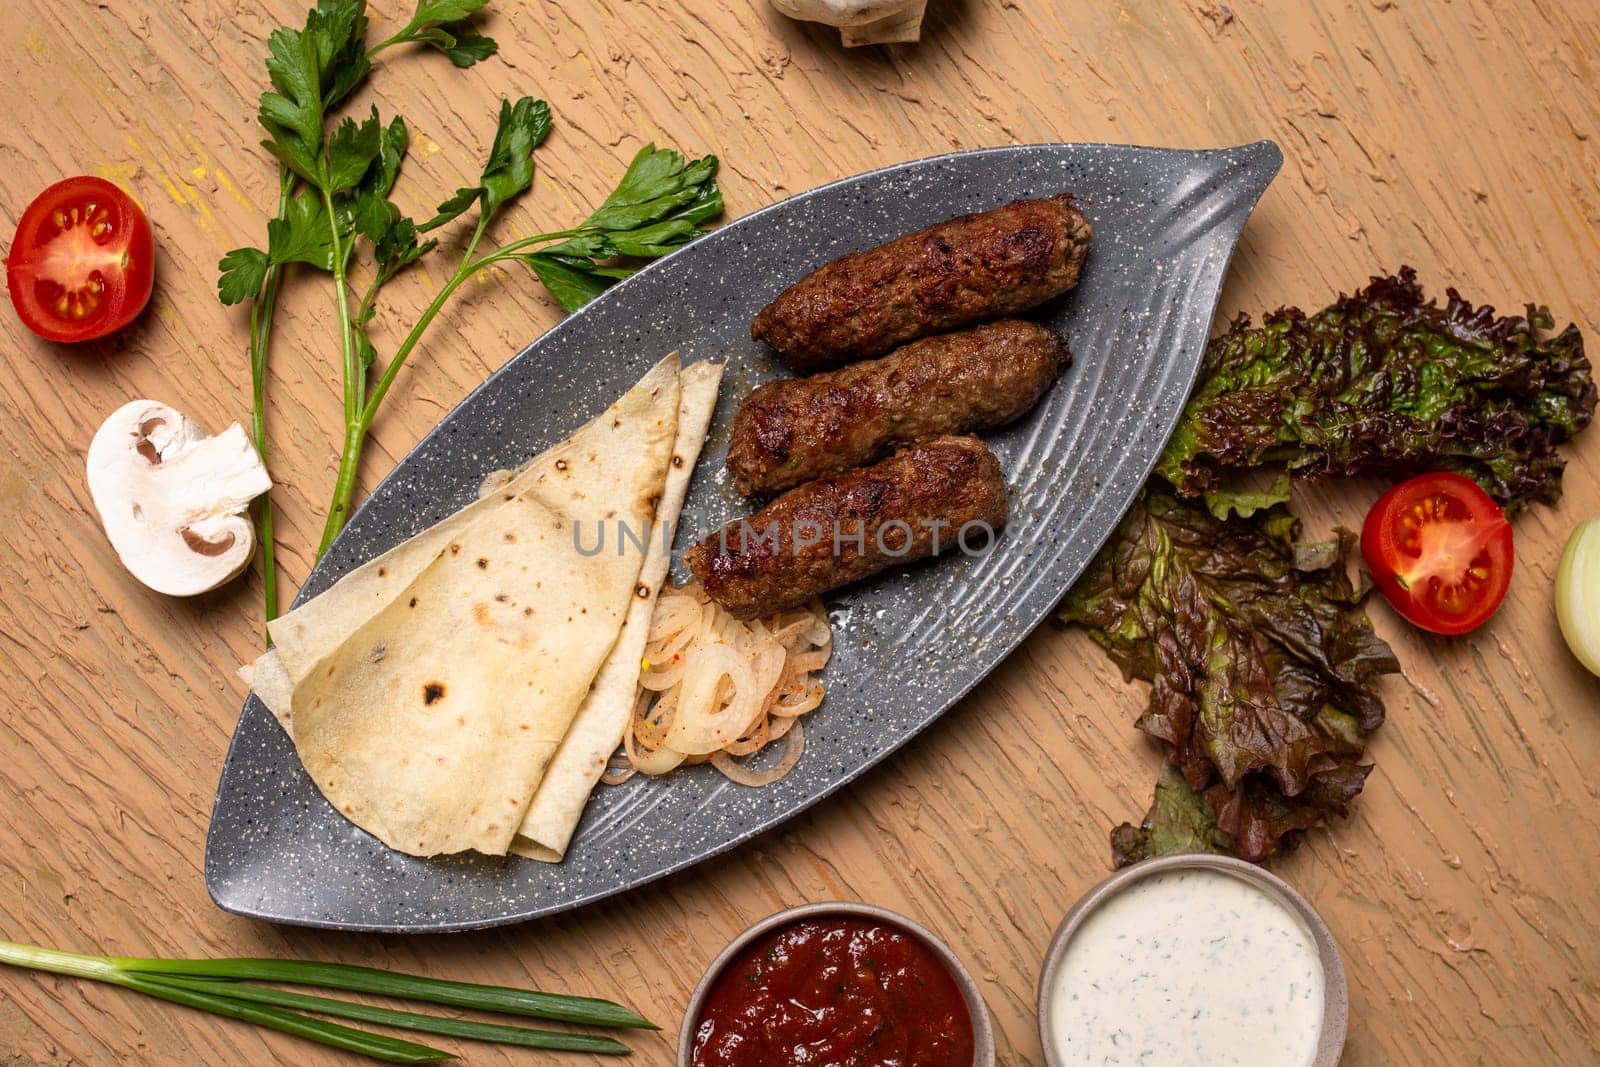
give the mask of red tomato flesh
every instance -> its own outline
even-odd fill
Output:
[[[150,224],[139,206],[120,188],[98,177],[82,176],[60,181],[46,189],[25,209],[6,261],[8,288],[13,305],[25,325],[37,335],[51,341],[74,342],[101,338],[129,324],[145,308],[153,288],[154,246]]]
[[[1361,541],[1362,553],[1380,591],[1398,612],[1415,625],[1440,634],[1462,634],[1480,626],[1498,610],[1509,588],[1514,562],[1512,530],[1502,510],[1474,481],[1459,475],[1440,472],[1415,477],[1389,490],[1373,507],[1365,520]]]

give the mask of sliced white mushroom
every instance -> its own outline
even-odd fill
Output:
[[[927,0],[769,0],[774,8],[792,18],[834,26],[840,29],[843,44],[847,47],[878,44],[918,42]]]
[[[136,399],[115,411],[95,434],[87,454],[88,487],[108,538],[128,571],[150,588],[172,596],[190,596],[209,591],[239,575],[251,560],[255,545],[254,531],[245,511],[252,500],[271,488],[271,481],[244,429],[237,422],[217,436],[209,436],[191,419],[166,404]]]

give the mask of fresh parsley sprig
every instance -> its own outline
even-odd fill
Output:
[[[369,50],[365,44],[368,25],[364,0],[323,0],[307,14],[304,29],[281,28],[269,40],[268,75],[274,90],[264,96],[263,123],[270,140],[269,150],[278,160],[279,198],[275,217],[269,222],[268,249],[240,248],[225,254],[220,265],[219,298],[228,305],[250,302],[249,354],[252,374],[252,437],[264,464],[268,462],[266,415],[266,369],[283,267],[316,252],[315,266],[322,266],[319,240],[298,248],[291,238],[296,231],[306,234],[315,228],[306,221],[288,229],[291,211],[314,212],[314,203],[296,202],[297,173],[281,157],[286,152],[308,163],[318,154],[307,143],[301,132],[321,138],[321,119],[314,128],[307,120],[312,113],[324,115],[348,96],[370,74],[372,58],[395,40]],[[257,521],[262,554],[266,617],[276,616],[278,595],[275,559],[274,512],[269,494],[257,502]],[[314,82],[318,93],[315,105],[302,97]],[[292,120],[286,127],[279,118]]]
[[[549,106],[525,97],[514,104],[502,102],[498,129],[478,185],[458,190],[421,229],[430,230],[478,206],[477,220],[456,272],[441,286],[387,363],[365,400],[347,438],[318,554],[320,559],[342,528],[350,510],[364,442],[380,406],[405,363],[450,297],[473,275],[500,262],[519,261],[529,266],[566,310],[574,311],[638,268],[617,258],[656,259],[701,234],[698,224],[722,212],[722,197],[714,182],[717,162],[713,156],[687,163],[679,152],[650,145],[641,150],[618,186],[600,209],[574,229],[525,236],[479,256],[478,249],[490,221],[513,199],[532,187],[532,153],[550,132]],[[526,251],[542,245],[552,246],[540,252]]]
[[[722,209],[714,156],[688,161],[678,152],[649,145],[637,154],[611,195],[585,221],[570,229],[524,236],[483,254],[478,250],[492,222],[534,183],[534,153],[551,133],[549,104],[529,97],[501,102],[495,137],[476,184],[460,188],[419,224],[390,200],[409,146],[409,127],[398,115],[385,124],[374,107],[366,118],[343,117],[328,130],[335,110],[369,76],[376,54],[400,44],[434,47],[463,69],[495,53],[495,43],[475,28],[488,0],[420,0],[404,27],[369,50],[365,0],[319,0],[301,29],[282,28],[271,34],[266,65],[271,88],[261,96],[258,118],[267,136],[262,145],[279,162],[280,198],[277,215],[268,222],[266,247],[234,248],[219,263],[218,295],[224,304],[250,303],[253,437],[266,463],[266,363],[282,271],[295,263],[332,276],[342,364],[345,432],[339,467],[318,553],[324,554],[350,514],[362,451],[377,411],[403,366],[448,300],[468,278],[494,264],[515,261],[528,266],[566,311],[575,310],[636,270],[638,262],[659,257],[695,238]],[[369,333],[385,285],[441,246],[435,232],[471,214],[472,228],[457,265],[383,367]],[[258,508],[268,621],[277,613],[272,507],[265,497]],[[350,272],[370,269],[370,277],[358,301],[351,302]]]
[[[466,68],[495,54],[498,46],[493,39],[475,31],[474,19],[487,5],[490,0],[422,0],[409,23],[385,42],[384,46],[405,43],[420,43],[430,45],[445,53],[457,67]]]
[[[614,191],[571,238],[552,248],[519,256],[569,313],[587,302],[632,270],[599,262],[622,257],[649,259],[662,256],[699,235],[699,224],[720,214],[724,204],[714,180],[718,160],[711,156],[687,163],[677,151],[658,150],[651,144],[640,150]]]

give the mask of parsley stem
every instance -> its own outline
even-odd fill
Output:
[[[489,221],[488,213],[480,212],[474,231],[461,257],[463,262],[471,261],[473,255],[485,232]]]
[[[361,422],[364,428],[369,428],[376,415],[377,410],[410,353],[449,298],[471,274],[470,270],[462,268],[442,287],[413,326],[376,383],[361,415]]]
[[[449,299],[467,279],[481,269],[514,256],[524,247],[574,237],[579,230],[556,231],[522,238],[476,259],[471,258],[486,229],[487,219],[480,219],[457,271],[441,288],[412,327],[372,388],[356,418],[347,424],[347,432],[330,508],[317,555],[319,561],[342,529],[350,510],[364,444],[379,407],[410,354]]]
[[[584,230],[580,228],[533,235],[503,245],[479,260],[471,263],[466,268],[469,273],[489,264],[512,257],[523,248],[556,240],[564,240],[580,235]]]
[[[267,363],[281,277],[281,266],[269,265],[264,275],[262,287],[251,304],[249,352],[252,378],[252,435],[259,458],[264,466],[268,464],[268,438],[266,424]],[[274,512],[270,491],[256,501],[258,538],[261,553],[264,591],[264,622],[271,622],[278,615],[278,588],[275,555]],[[294,175],[280,163],[279,170],[280,195],[277,216],[280,220],[286,215],[290,196],[295,182]],[[269,634],[265,644],[272,646]]]
[[[327,212],[332,252],[332,273],[334,281],[344,374],[344,405],[347,424],[353,424],[360,409],[358,375],[361,369],[354,342],[351,320],[347,279],[348,253],[341,240],[339,225],[331,193],[325,188],[320,190]]]
[[[484,225],[481,221],[468,248],[463,264],[449,281],[438,292],[404,339],[373,389],[360,418],[364,429],[370,427],[379,406],[398,373],[428,327],[452,294],[471,276],[479,270],[496,262],[511,258],[517,250],[534,244],[566,239],[578,234],[577,230],[558,231],[530,236],[504,246],[475,260],[470,257],[482,234]]]
[[[369,49],[365,55],[369,62],[376,58],[382,51],[399,44],[411,43],[417,40],[416,36],[420,23],[414,18],[390,37]]]
[[[358,324],[364,324],[370,321],[375,309],[376,299],[381,288],[390,281],[395,274],[386,271],[380,266],[369,284],[357,309],[354,321]]]
[[[380,53],[388,48],[408,40],[407,35],[410,30],[410,25],[399,32],[369,49],[366,54],[366,58],[370,61],[377,57]]]
[[[327,212],[332,251],[331,263],[339,325],[343,370],[345,429],[340,468],[336,481],[333,504],[328,513],[318,553],[319,559],[343,527],[348,510],[366,431],[361,419],[364,369],[356,351],[349,305],[347,277],[348,256],[341,240],[337,218],[331,193],[325,188],[321,192]]]
[[[377,410],[403,363],[423,333],[470,272],[464,269],[458,271],[440,290],[417,321],[373,388],[362,411],[348,425],[331,503],[317,555],[319,561],[342,529],[350,510],[364,444]]]

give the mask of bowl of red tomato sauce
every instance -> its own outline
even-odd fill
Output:
[[[977,983],[949,947],[920,925],[887,909],[859,903],[827,902],[791,908],[761,920],[732,941],[711,963],[689,1002],[679,1043],[679,1067],[771,1067],[779,1064],[860,1065],[906,1065],[910,1067],[995,1067],[993,1028]]]

